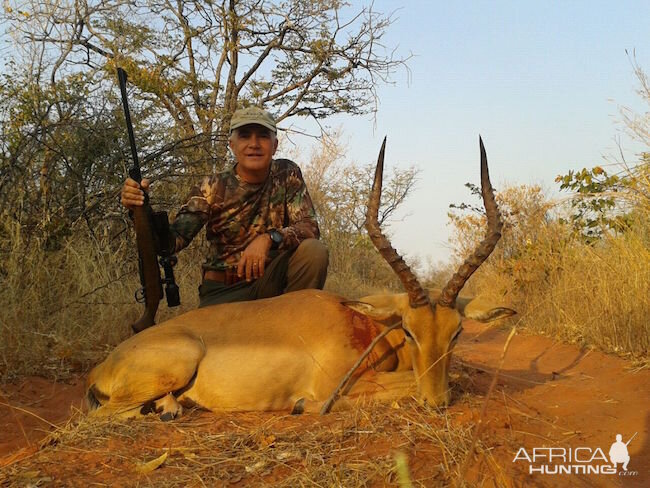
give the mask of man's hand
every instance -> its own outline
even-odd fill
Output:
[[[271,245],[271,239],[269,234],[265,234],[256,237],[247,247],[243,252],[237,268],[237,273],[240,278],[245,276],[246,281],[250,281],[262,277],[264,273],[266,261]]]
[[[132,211],[136,206],[142,206],[144,202],[144,192],[148,191],[150,183],[148,179],[142,179],[141,185],[138,185],[136,181],[128,177],[122,188],[121,195],[121,202],[123,206]]]

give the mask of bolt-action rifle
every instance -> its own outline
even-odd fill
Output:
[[[134,206],[133,215],[138,252],[140,281],[143,287],[136,292],[136,301],[146,304],[143,316],[130,327],[137,333],[155,324],[155,316],[162,296],[164,283],[168,306],[172,307],[180,305],[179,289],[174,280],[173,267],[177,261],[169,242],[169,226],[166,212],[153,212],[149,202],[149,197],[145,191],[143,206]],[[133,167],[129,169],[129,176],[140,185],[142,179],[128,103],[126,89],[127,74],[122,68],[118,68],[117,72],[133,162]],[[165,273],[165,278],[161,279],[160,270],[157,255],[161,256],[160,263]]]

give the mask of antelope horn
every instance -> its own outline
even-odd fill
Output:
[[[415,308],[429,304],[429,300],[427,295],[422,288],[411,270],[401,257],[391,245],[389,241],[384,235],[381,230],[378,221],[378,214],[382,187],[383,169],[386,139],[384,138],[379,155],[372,188],[369,198],[365,224],[368,234],[374,245],[382,256],[388,263],[401,281],[409,297],[410,307]]]
[[[481,190],[487,217],[488,228],[486,236],[471,256],[467,258],[443,289],[438,300],[438,304],[447,307],[454,307],[456,299],[460,291],[468,279],[489,256],[492,252],[501,236],[501,230],[503,225],[489,177],[486,152],[481,138],[479,137],[481,160]]]

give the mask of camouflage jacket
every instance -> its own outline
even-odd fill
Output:
[[[284,237],[279,250],[288,250],[296,247],[306,238],[319,238],[319,230],[314,209],[299,167],[290,160],[272,160],[269,177],[263,183],[251,184],[244,182],[237,174],[234,166],[227,170],[204,179],[201,185],[193,188],[186,203],[182,207],[170,227],[175,238],[175,250],[179,251],[188,245],[205,224],[209,249],[203,268],[207,270],[221,270],[237,265],[242,252],[256,237],[276,228]]]

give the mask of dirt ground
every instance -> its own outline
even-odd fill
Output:
[[[413,486],[445,486],[457,484],[466,459],[468,468],[464,475],[469,485],[488,486],[650,486],[650,369],[635,368],[631,362],[591,350],[558,343],[544,337],[515,335],[481,424],[474,453],[467,458],[486,397],[508,333],[468,321],[454,357],[452,370],[453,404],[443,412],[419,406],[410,398],[388,405],[365,405],[357,411],[338,412],[322,417],[315,415],[290,416],[284,413],[218,414],[196,411],[166,424],[155,418],[91,426],[79,411],[83,394],[83,377],[59,383],[32,377],[2,387],[0,401],[0,486],[381,486],[406,483],[395,463],[399,455],[405,455]],[[627,473],[619,465],[617,474],[593,473],[605,465],[600,452],[606,457],[618,433],[628,445],[630,459]],[[541,474],[539,469],[558,469],[561,464],[573,474]],[[541,448],[553,448],[554,458],[548,462],[548,451]]]

